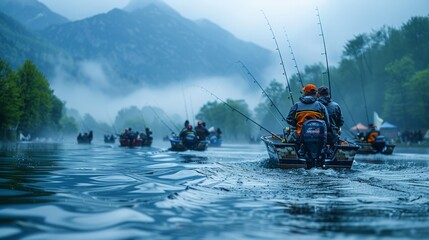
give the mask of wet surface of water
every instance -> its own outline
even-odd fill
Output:
[[[261,145],[225,145],[220,148],[210,148],[205,152],[186,152],[180,153],[167,151],[168,143],[154,143],[154,148],[124,148],[107,144],[78,145],[74,143],[50,144],[33,144],[29,143],[4,147],[0,153],[0,239],[241,239],[429,239],[429,155],[423,150],[397,152],[390,156],[358,156],[351,170],[305,170],[301,169],[289,170],[279,169],[269,162],[265,147]]]

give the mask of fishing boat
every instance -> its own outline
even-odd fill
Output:
[[[153,138],[152,135],[152,131],[148,128],[146,128],[145,133],[141,132],[140,133],[132,130],[131,128],[130,128],[125,131],[120,136],[119,142],[121,147],[140,147],[138,146],[150,147],[152,143]]]
[[[221,147],[222,143],[222,138],[219,138],[215,135],[217,134],[211,134],[209,137],[209,146],[212,147]]]
[[[377,150],[377,149],[373,147],[371,143],[363,142],[356,142],[357,145],[360,146],[359,151],[358,149],[358,154],[375,154],[379,153],[383,154],[390,155],[393,153],[395,146],[396,145],[390,144],[386,144],[386,145],[385,149],[381,150]]]
[[[146,139],[138,138],[134,139],[128,138],[120,138],[120,146],[123,147],[139,147],[141,146],[146,147],[150,147],[152,143],[152,139]]]
[[[210,141],[208,140],[203,140],[191,141],[187,142],[176,136],[174,136],[169,138],[171,144],[171,148],[168,150],[175,151],[184,151],[189,150],[200,151],[204,151],[208,148]]]
[[[288,169],[291,168],[302,168],[309,169],[316,167],[325,169],[332,168],[341,168],[350,169],[352,166],[359,147],[358,145],[344,141],[333,146],[326,146],[326,128],[324,131],[322,122],[318,120],[308,120],[308,129],[304,132],[302,132],[302,147],[295,142],[284,142],[276,135],[269,135],[261,137],[267,148],[268,154],[271,160],[277,162],[280,168]]]
[[[78,144],[91,144],[93,137],[93,132],[91,131],[88,133],[84,133],[83,136],[80,132],[79,135],[77,136],[77,140]]]
[[[110,135],[104,135],[104,142],[107,143],[115,143],[116,137],[112,134]]]
[[[266,144],[267,149],[270,159],[276,161],[280,168],[288,169],[291,168],[302,168],[309,169],[313,167],[321,167],[325,169],[330,168],[342,168],[351,169],[354,159],[360,146],[354,145],[336,145],[332,148],[325,155],[321,153],[317,154],[317,153],[300,154],[298,145],[294,143],[284,143],[270,135],[261,137],[262,141]],[[315,155],[316,158],[310,157]]]
[[[215,137],[211,138],[209,140],[209,146],[212,147],[221,147],[222,143],[222,139],[219,139]]]
[[[355,144],[359,146],[358,154],[376,154],[380,153],[382,154],[391,155],[395,149],[395,145],[393,144],[389,144],[386,142],[386,138],[383,136],[377,136],[374,143],[367,142],[360,139],[355,140]]]
[[[222,143],[222,138],[221,136],[222,132],[220,128],[215,129],[213,126],[208,129],[209,135],[208,133],[209,146],[212,147],[221,147]]]

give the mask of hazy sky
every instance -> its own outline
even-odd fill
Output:
[[[383,25],[399,27],[413,16],[427,16],[429,12],[429,0],[163,0],[187,18],[194,19],[206,18],[218,24],[243,40],[251,41],[271,50],[275,50],[274,43],[261,11],[262,9],[269,18],[279,42],[281,50],[289,54],[284,30],[286,30],[299,65],[310,64],[324,60],[320,55],[322,49],[322,44],[319,34],[319,27],[315,7],[319,8],[326,39],[328,54],[331,64],[335,65],[339,60],[344,44],[358,34],[380,29]],[[100,13],[106,12],[114,8],[122,8],[128,4],[129,0],[39,0],[55,11],[72,20],[77,20]]]

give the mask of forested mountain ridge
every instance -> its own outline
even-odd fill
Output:
[[[38,30],[45,28],[51,25],[62,24],[70,21],[62,16],[52,11],[43,4],[36,0],[0,0],[0,7],[1,11],[11,16],[25,26],[31,29]]]
[[[167,9],[156,4],[150,4],[142,8],[129,12],[118,9],[83,20],[61,25],[52,26],[42,31],[44,36],[57,46],[62,48],[78,59],[91,59],[112,66],[117,70],[120,79],[127,79],[133,83],[142,83],[152,85],[160,85],[183,79],[210,76],[226,76],[232,74],[225,69],[229,69],[231,64],[238,60],[246,60],[250,65],[266,68],[271,61],[271,52],[254,44],[242,41],[214,24],[207,21],[201,22],[194,22],[182,17],[171,9]]]
[[[30,60],[37,63],[38,67],[47,75],[53,73],[53,67],[58,61],[58,59],[61,54],[59,50],[54,47],[40,36],[23,26],[18,22],[10,17],[0,12],[0,55],[2,59],[7,61],[14,69],[21,65],[27,60]]]
[[[255,44],[238,39],[230,33],[215,24],[205,20],[194,21],[184,18],[177,12],[161,1],[132,1],[124,10],[114,9],[106,13],[73,22],[57,20],[36,32],[27,29],[25,41],[16,43],[12,41],[2,47],[2,56],[14,67],[23,64],[25,58],[32,60],[47,76],[49,80],[58,79],[65,81],[74,81],[81,84],[87,84],[95,80],[88,77],[81,68],[87,69],[87,63],[92,66],[96,65],[106,78],[107,86],[103,86],[99,89],[107,94],[117,94],[122,95],[142,86],[161,86],[194,78],[235,76],[239,73],[231,71],[231,65],[240,59],[255,68],[264,69],[271,65],[274,56],[272,52]],[[16,6],[2,9],[7,15],[16,19],[22,23],[29,22],[34,15],[24,14],[10,9],[24,8],[30,13],[35,13],[47,7],[35,0],[21,0],[17,1],[5,0],[8,4]],[[0,34],[3,38],[12,39],[24,39],[12,32],[3,30],[11,27],[4,24]],[[34,42],[38,43],[41,47],[33,48]],[[26,27],[18,27],[24,31]]]

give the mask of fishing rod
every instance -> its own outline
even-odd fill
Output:
[[[368,113],[368,108],[367,103],[366,96],[364,88],[365,83],[364,85],[363,69],[362,65],[363,65],[361,62],[360,66],[361,70],[359,75],[360,75],[361,84],[361,88],[364,102],[365,112],[368,124],[370,123]]]
[[[162,124],[166,127],[174,134],[175,134],[175,131],[166,124],[165,122],[159,115],[155,110],[153,107],[149,106],[150,108],[158,119],[160,120]]]
[[[291,55],[292,55],[292,60],[294,61],[295,67],[296,68],[299,79],[300,84],[301,82],[301,87],[304,88],[304,85],[301,74],[299,70],[295,55],[294,54],[292,47],[287,34],[285,29],[284,28],[285,37],[286,35],[286,40],[287,40]],[[302,93],[301,89],[300,92],[301,93]]]
[[[181,131],[180,127],[177,126],[168,115],[167,113],[166,115],[166,112],[162,110],[161,112],[165,115],[165,117],[169,122],[172,125],[170,126],[174,126],[175,129],[179,132]],[[154,100],[153,100],[157,106],[157,108],[161,109],[159,106],[158,108],[159,104]]]
[[[174,126],[175,129],[179,132],[180,132],[180,128],[175,124],[177,123],[174,123],[168,115],[169,114],[167,114],[164,112],[163,112],[165,116],[171,125]]]
[[[182,88],[182,94],[184,99],[185,107],[186,119],[190,119],[189,118],[188,112],[186,99],[183,87]]]
[[[193,109],[193,105],[192,98],[193,97],[189,96],[189,100],[191,109],[192,121],[194,126],[196,125],[195,122],[195,115]]]
[[[324,52],[326,64],[327,75],[329,87],[331,94],[330,94],[332,99],[332,92],[330,76],[329,66],[328,59],[327,51],[326,46],[324,34],[321,20],[318,8],[316,6],[317,16],[319,21],[318,23],[320,26],[321,33],[320,36],[322,37],[324,49]]]
[[[357,123],[354,118],[350,110],[350,109],[347,104],[344,97],[343,96],[339,90],[338,94],[342,100],[344,105],[345,106],[347,111],[350,116],[350,117],[353,122],[354,126],[358,125],[357,124]],[[358,127],[357,130],[359,134],[360,132],[359,128]],[[336,85],[333,86],[336,87],[338,89]]]
[[[139,109],[138,108],[139,114],[142,118],[142,121],[145,128],[149,126],[146,124],[145,118],[143,114],[143,106],[141,110]]]
[[[265,18],[269,27],[270,32],[271,31],[276,47],[276,49],[280,58],[281,63],[279,64],[282,66],[283,70],[283,74],[285,77],[287,85],[287,88],[289,92],[289,96],[292,102],[292,106],[293,105],[295,104],[293,98],[292,92],[290,86],[289,80],[287,75],[284,63],[279,46],[273,30],[271,25],[265,13],[261,9],[261,11]]]
[[[285,139],[272,132],[255,121],[240,111],[229,104],[218,97],[216,95],[205,88],[201,86],[199,86],[200,88],[204,90],[211,95],[220,101],[227,106],[232,110],[243,116],[245,118],[253,123],[262,129],[269,133],[274,137],[283,142],[285,141]]]
[[[253,80],[258,86],[262,91],[265,96],[267,97],[271,104],[271,106],[273,106],[280,115],[282,117],[282,121],[285,121],[286,123],[286,120],[284,116],[273,101],[266,92],[260,84],[249,70],[245,65],[243,62],[239,61],[236,61],[241,64],[242,67]]]

